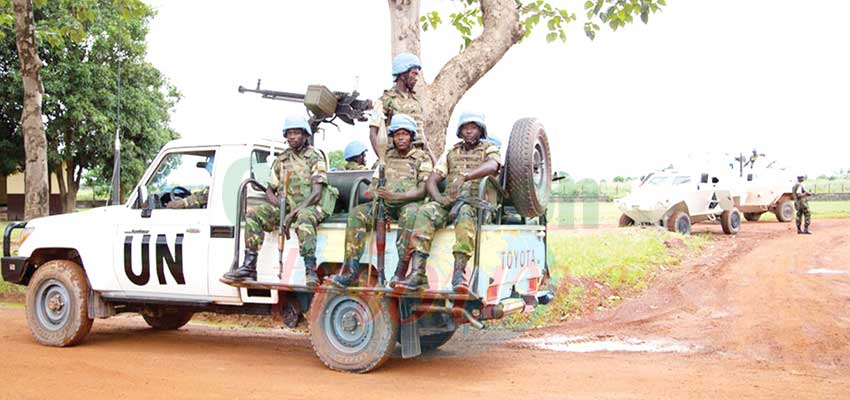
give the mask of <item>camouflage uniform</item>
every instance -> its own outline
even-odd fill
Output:
[[[209,188],[205,188],[201,190],[196,192],[191,195],[183,199],[184,204],[184,208],[190,209],[201,208],[207,204],[208,200],[209,192]]]
[[[810,226],[811,218],[808,203],[808,196],[803,195],[809,193],[804,187],[802,183],[798,182],[792,187],[792,191],[795,202],[796,214],[796,224],[799,231],[800,229],[802,220],[805,218],[805,222],[804,226],[806,232]]]
[[[447,186],[451,185],[457,179],[462,179],[463,175],[482,165],[489,160],[501,161],[499,150],[493,143],[481,140],[473,149],[465,150],[462,142],[455,145],[448,153],[445,159],[438,164],[435,171],[446,177]],[[434,233],[438,229],[444,227],[449,223],[448,218],[450,209],[444,207],[439,203],[435,201],[424,204],[419,210],[414,225],[410,245],[413,250],[429,255]],[[452,252],[472,257],[475,245],[475,232],[477,209],[465,203],[460,209],[455,221],[455,230],[456,240]],[[480,179],[464,182],[458,195],[473,199],[478,198],[478,188]],[[495,193],[491,190],[485,193],[486,200],[493,201]]]
[[[412,148],[406,156],[402,156],[394,149],[388,151],[385,171],[386,183],[385,187],[392,193],[404,193],[414,189],[421,183],[426,181],[432,170],[430,159],[423,150]],[[345,246],[345,260],[359,260],[363,252],[368,232],[372,227],[372,201],[355,207],[349,214],[346,230]],[[398,222],[399,227],[396,244],[399,257],[407,250],[409,239],[417,211],[422,203],[418,202],[385,201],[388,217]],[[377,170],[369,189],[376,197]]]
[[[385,126],[389,126],[393,115],[400,114],[405,114],[413,118],[420,132],[424,137],[424,129],[423,106],[418,96],[414,93],[405,94],[399,91],[395,86],[385,91],[375,104],[381,106],[385,119]],[[425,143],[418,137],[413,142],[414,147],[423,148]],[[373,121],[369,125],[377,128],[377,123]],[[388,144],[389,148],[393,147],[392,140]]]
[[[279,196],[283,179],[282,172],[289,172],[289,183],[285,194],[288,209],[292,210],[311,194],[313,180],[323,184],[323,190],[327,190],[327,168],[323,155],[311,146],[307,146],[300,154],[291,149],[287,149],[272,163],[272,171],[269,187]],[[277,228],[280,222],[280,210],[278,206],[269,204],[264,204],[248,209],[246,216],[246,248],[251,251],[257,252],[264,241],[264,232],[270,232]],[[314,257],[316,249],[316,230],[319,223],[328,216],[330,211],[323,210],[321,205],[317,204],[305,208],[300,211],[293,222],[291,227],[296,231],[300,244],[300,256],[305,257]]]
[[[367,170],[367,167],[358,163],[354,161],[347,161],[345,165],[340,169],[344,171],[359,170]]]

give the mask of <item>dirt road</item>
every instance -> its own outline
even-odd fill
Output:
[[[307,336],[274,330],[238,330],[192,324],[176,332],[150,331],[139,317],[120,317],[97,321],[89,339],[79,347],[60,349],[39,346],[30,338],[22,308],[0,308],[0,399],[75,399],[196,398],[200,399],[299,398],[402,398],[454,399],[499,398],[570,399],[635,399],[850,398],[850,220],[819,220],[814,226],[816,236],[797,236],[786,223],[747,223],[739,236],[720,238],[704,257],[689,261],[677,270],[657,279],[646,293],[613,309],[560,326],[530,332],[511,340],[497,334],[454,339],[443,349],[414,361],[394,358],[377,371],[362,376],[328,371],[313,354]],[[607,348],[641,351],[592,351]],[[715,231],[720,228],[708,226],[699,229]]]

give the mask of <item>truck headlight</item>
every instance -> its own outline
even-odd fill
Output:
[[[23,229],[19,238],[18,244],[19,246],[23,245],[30,235],[34,232],[35,228],[33,227],[27,227]]]

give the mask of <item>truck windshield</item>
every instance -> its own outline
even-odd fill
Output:
[[[175,188],[181,188],[193,193],[198,192],[211,186],[215,151],[194,151],[192,152],[176,152],[167,154],[161,161],[145,186],[149,194],[167,195]],[[183,192],[182,198],[189,194]]]
[[[690,176],[655,176],[648,181],[649,185],[656,186],[676,186],[684,184],[690,182],[691,180]]]

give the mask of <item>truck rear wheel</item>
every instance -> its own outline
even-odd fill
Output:
[[[679,211],[672,213],[668,219],[666,225],[667,229],[672,232],[676,232],[684,234],[689,234],[691,227],[691,223],[689,215],[684,211]]]
[[[754,212],[750,213],[744,213],[744,218],[748,221],[753,222],[758,221],[763,213],[761,212]]]
[[[93,321],[88,315],[88,295],[89,289],[86,276],[82,268],[71,260],[52,260],[44,264],[36,270],[27,288],[26,297],[26,312],[28,325],[34,338],[43,345],[62,347],[75,345],[82,341],[90,331]]]
[[[724,234],[736,234],[740,231],[741,223],[741,214],[737,208],[733,208],[730,210],[726,210],[721,213],[720,218],[721,226]]]
[[[193,316],[194,312],[186,310],[156,307],[142,313],[142,316],[148,325],[157,330],[175,330],[181,328],[189,322]]]
[[[625,227],[634,226],[635,222],[632,218],[625,214],[622,214],[619,219],[618,226],[621,227]]]
[[[778,221],[783,222],[789,222],[794,220],[795,208],[793,201],[786,199],[780,203],[775,212],[775,215]]]
[[[552,167],[548,141],[543,125],[535,118],[523,118],[514,123],[511,133],[505,162],[506,174],[506,187],[514,206],[523,217],[530,218],[538,217],[546,212],[548,204],[552,179]]]
[[[433,351],[445,344],[452,338],[456,330],[450,330],[452,331],[443,332],[435,334],[420,336],[420,348],[423,353],[426,352]]]
[[[315,293],[311,303],[308,318],[312,345],[317,355],[326,366],[335,370],[359,373],[365,373],[377,368],[389,358],[397,342],[399,325],[398,310],[393,300],[386,297],[360,293],[333,291],[320,291]]]

